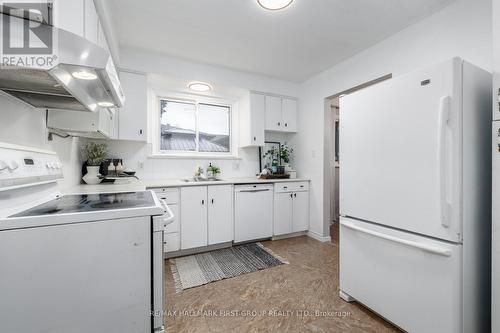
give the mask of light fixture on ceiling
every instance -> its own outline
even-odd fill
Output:
[[[96,103],[101,107],[105,108],[109,108],[114,106],[114,104],[110,102],[104,101]]]
[[[97,75],[91,72],[83,70],[79,71],[77,71],[72,73],[72,76],[78,79],[87,80],[93,80],[97,79]]]
[[[280,10],[285,8],[289,6],[293,1],[294,0],[257,0],[260,6],[268,10]]]
[[[205,92],[209,91],[213,89],[211,85],[207,83],[201,82],[192,82],[188,84],[188,88],[197,92]]]

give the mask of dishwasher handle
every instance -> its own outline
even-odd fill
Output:
[[[270,190],[268,187],[267,189],[263,189],[247,190],[241,190],[237,192],[243,193],[247,193],[262,192],[270,191]]]

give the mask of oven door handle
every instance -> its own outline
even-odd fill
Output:
[[[173,222],[175,216],[174,215],[167,203],[165,199],[160,199],[160,201],[162,204],[165,214],[164,216],[163,214],[163,218],[162,220],[165,225],[165,226]]]

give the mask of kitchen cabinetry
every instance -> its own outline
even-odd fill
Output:
[[[265,139],[265,95],[251,92],[241,100],[239,113],[240,121],[240,146],[242,147],[263,146]]]
[[[297,132],[297,101],[289,98],[273,96],[265,96],[265,130],[277,132]]]
[[[181,250],[205,246],[208,244],[207,237],[208,228],[207,203],[207,186],[193,186],[181,188],[181,213],[182,217],[181,224]]]
[[[95,6],[94,1],[92,0],[84,0],[84,37],[88,40],[98,45],[98,32],[99,20]]]
[[[75,136],[93,138],[112,138],[115,133],[115,129],[113,123],[115,115],[111,110],[103,109],[97,112],[84,112],[72,111],[50,110],[48,114],[47,125],[48,128],[63,132]]]
[[[120,74],[120,79],[123,91],[126,97],[125,105],[119,110],[119,134],[118,136],[120,140],[143,141],[147,140],[146,132],[147,124],[147,76],[144,74],[121,71]]]
[[[84,15],[85,11],[85,0],[53,0],[53,12],[54,10],[53,19],[53,25],[59,28],[73,33],[81,37],[85,37],[84,31],[85,21]]]
[[[160,188],[154,190],[160,200],[164,200],[171,210],[174,216],[174,221],[165,228],[164,232],[164,252],[171,252],[180,250],[180,222],[179,195],[179,190],[176,188]]]
[[[232,185],[214,185],[212,186],[193,186],[181,188],[181,213],[182,219],[180,224],[181,242],[181,248],[182,250],[233,241],[232,198]]]
[[[275,184],[274,215],[274,235],[283,235],[307,230],[309,226],[309,197],[308,184],[305,182],[297,182],[295,183],[283,183]]]
[[[228,185],[223,185],[219,186],[208,186],[208,245],[211,245],[233,241],[233,203],[233,195],[232,186]]]

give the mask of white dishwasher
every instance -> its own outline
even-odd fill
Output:
[[[246,184],[244,185],[235,185],[235,243],[268,238],[272,237],[273,227],[273,184]]]

